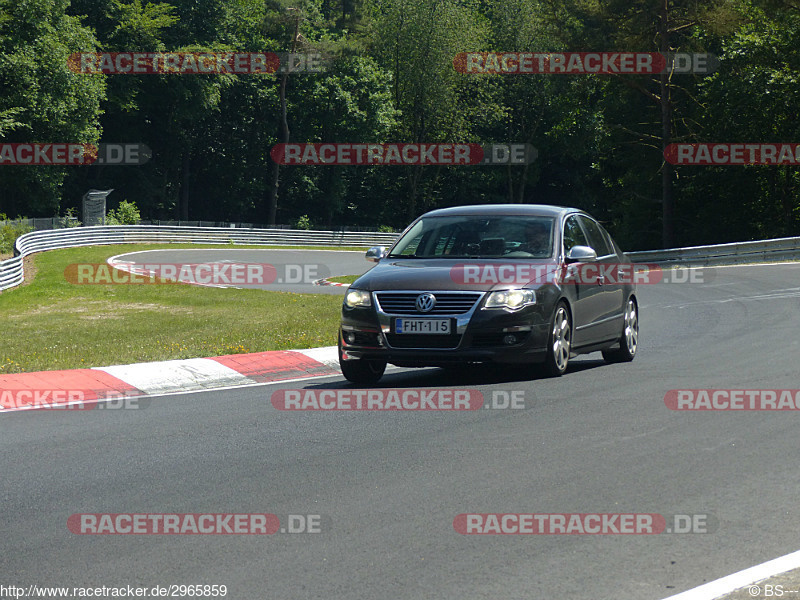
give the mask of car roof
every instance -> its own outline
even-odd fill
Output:
[[[470,205],[453,207],[434,210],[424,214],[425,217],[432,216],[438,217],[443,216],[466,216],[473,215],[498,216],[502,215],[509,216],[540,216],[556,218],[574,212],[584,213],[578,209],[551,205],[531,204],[482,204],[480,205]]]

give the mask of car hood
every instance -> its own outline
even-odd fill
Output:
[[[385,258],[352,284],[352,288],[370,291],[391,290],[440,290],[444,291],[457,290],[485,291],[523,287],[538,287],[544,280],[544,274],[552,276],[558,268],[557,260],[546,260],[528,261],[517,259],[403,259]],[[507,265],[520,266],[528,266],[538,276],[531,284],[527,278],[513,275],[499,282],[493,275],[499,273],[499,269]],[[467,278],[469,282],[465,283],[465,267],[478,270],[478,277]]]

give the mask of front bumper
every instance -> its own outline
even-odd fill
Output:
[[[545,358],[554,298],[547,290],[538,290],[537,303],[512,312],[504,309],[482,309],[486,299],[485,292],[469,311],[461,314],[436,315],[436,318],[451,318],[454,326],[452,334],[447,336],[426,334],[410,335],[393,333],[393,320],[397,317],[425,317],[425,315],[391,314],[384,311],[375,299],[376,292],[372,292],[373,302],[371,307],[343,308],[339,339],[342,360],[380,359],[402,367],[437,366],[466,362],[521,363],[541,362]],[[408,293],[424,293],[415,291]]]

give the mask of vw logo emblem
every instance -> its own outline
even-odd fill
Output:
[[[423,313],[427,313],[431,311],[434,307],[436,303],[436,297],[431,293],[425,293],[418,296],[416,300],[415,304],[417,311]]]

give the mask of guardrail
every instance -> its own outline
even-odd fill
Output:
[[[2,290],[17,286],[24,281],[23,264],[23,257],[19,256],[14,258],[0,262],[0,290]]]
[[[24,281],[23,258],[35,252],[82,246],[131,243],[167,243],[252,244],[354,246],[391,245],[399,234],[394,233],[325,231],[181,227],[136,225],[138,226],[97,226],[32,232],[19,237],[15,243],[16,257],[0,263],[0,291],[16,286]],[[768,240],[627,253],[631,261],[639,263],[678,264],[686,266],[707,266],[769,262],[800,259],[800,237]]]
[[[0,291],[19,285],[24,281],[23,258],[32,253],[50,250],[83,246],[134,243],[179,243],[261,245],[301,245],[354,246],[391,245],[399,234],[392,233],[296,230],[181,227],[140,225],[123,226],[96,226],[31,232],[18,237],[15,246],[15,258],[0,262]]]
[[[270,225],[245,222],[231,222],[196,220],[192,221],[170,220],[140,220],[139,225],[150,225],[184,227],[220,228],[231,229],[235,228],[248,229],[296,229],[296,226],[288,224],[280,224]],[[77,217],[63,216],[61,217],[35,218],[9,219],[0,221],[0,227],[7,225],[22,225],[30,228],[35,231],[61,229],[79,226]],[[336,230],[355,232],[378,232],[381,230],[376,228],[349,226],[342,226]]]
[[[631,260],[638,263],[677,264],[685,266],[718,266],[764,262],[777,262],[787,260],[800,260],[800,237],[792,237],[767,240],[690,247],[652,251],[630,252],[626,253]]]

